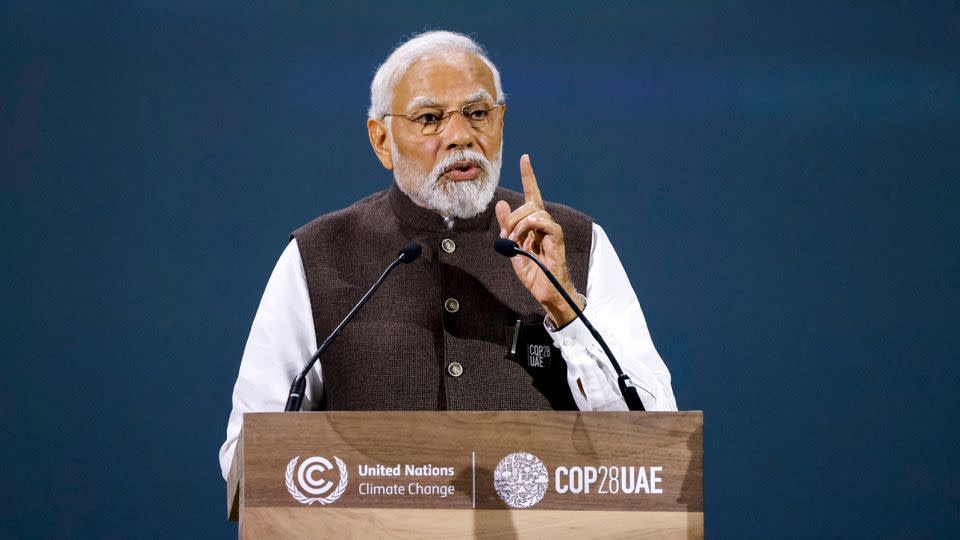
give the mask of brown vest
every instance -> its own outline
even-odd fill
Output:
[[[500,229],[491,205],[476,218],[457,220],[451,229],[436,212],[417,206],[393,184],[389,190],[372,194],[349,207],[318,218],[293,232],[304,266],[318,344],[324,340],[406,244],[414,240],[423,246],[422,256],[412,264],[399,266],[320,359],[323,377],[323,398],[319,407],[327,410],[521,410],[576,409],[566,378],[566,367],[557,349],[544,347],[552,342],[543,326],[544,311],[517,279],[509,260],[492,249]],[[567,206],[546,203],[547,212],[563,227],[570,274],[577,291],[586,291],[593,220]],[[514,209],[524,202],[520,193],[498,188],[494,200],[506,200]],[[450,365],[455,362],[463,366],[460,376],[451,375]],[[456,299],[459,308],[451,312],[448,299]]]

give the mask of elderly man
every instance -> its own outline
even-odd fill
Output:
[[[220,457],[223,475],[227,476],[244,411],[283,411],[288,386],[314,351],[405,244],[415,240],[424,247],[421,259],[397,270],[329,348],[311,374],[304,401],[304,409],[339,410],[622,410],[626,408],[611,363],[573,310],[537,267],[526,258],[503,259],[492,247],[497,238],[510,237],[544,261],[608,342],[626,373],[631,377],[647,410],[676,410],[669,372],[653,346],[636,296],[605,232],[588,217],[568,207],[543,201],[529,156],[519,158],[523,194],[498,188],[506,107],[498,71],[478,44],[460,34],[438,31],[421,34],[400,45],[379,68],[373,80],[367,129],[374,154],[396,179],[389,189],[369,196],[347,208],[320,217],[295,231],[267,284],[247,342],[233,396],[233,407]]]

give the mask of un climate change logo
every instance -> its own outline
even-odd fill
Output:
[[[540,502],[546,491],[549,481],[548,473],[544,463],[537,457],[527,452],[517,452],[504,457],[497,466],[494,472],[494,488],[501,500],[509,506],[517,509],[528,508]]]
[[[311,505],[315,503],[326,505],[335,502],[345,491],[348,480],[348,472],[346,464],[339,458],[334,456],[340,479],[332,493],[324,495],[334,487],[333,483],[323,478],[323,473],[334,468],[327,458],[316,456],[305,459],[297,469],[297,462],[301,456],[297,456],[290,461],[286,467],[285,480],[286,488],[293,498],[302,504]],[[303,494],[300,490],[301,489],[314,497],[310,497]],[[296,470],[296,481],[294,478]]]

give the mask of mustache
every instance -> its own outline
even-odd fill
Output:
[[[447,155],[438,163],[434,167],[431,176],[435,181],[440,179],[443,175],[455,168],[464,164],[473,164],[477,166],[485,176],[488,174],[492,165],[488,159],[481,153],[473,150],[457,150]]]

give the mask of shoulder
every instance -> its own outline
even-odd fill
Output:
[[[290,235],[290,239],[297,239],[298,243],[309,242],[324,236],[332,232],[361,227],[375,226],[381,219],[383,210],[387,205],[387,191],[385,190],[367,196],[344,208],[317,217],[293,231]]]

